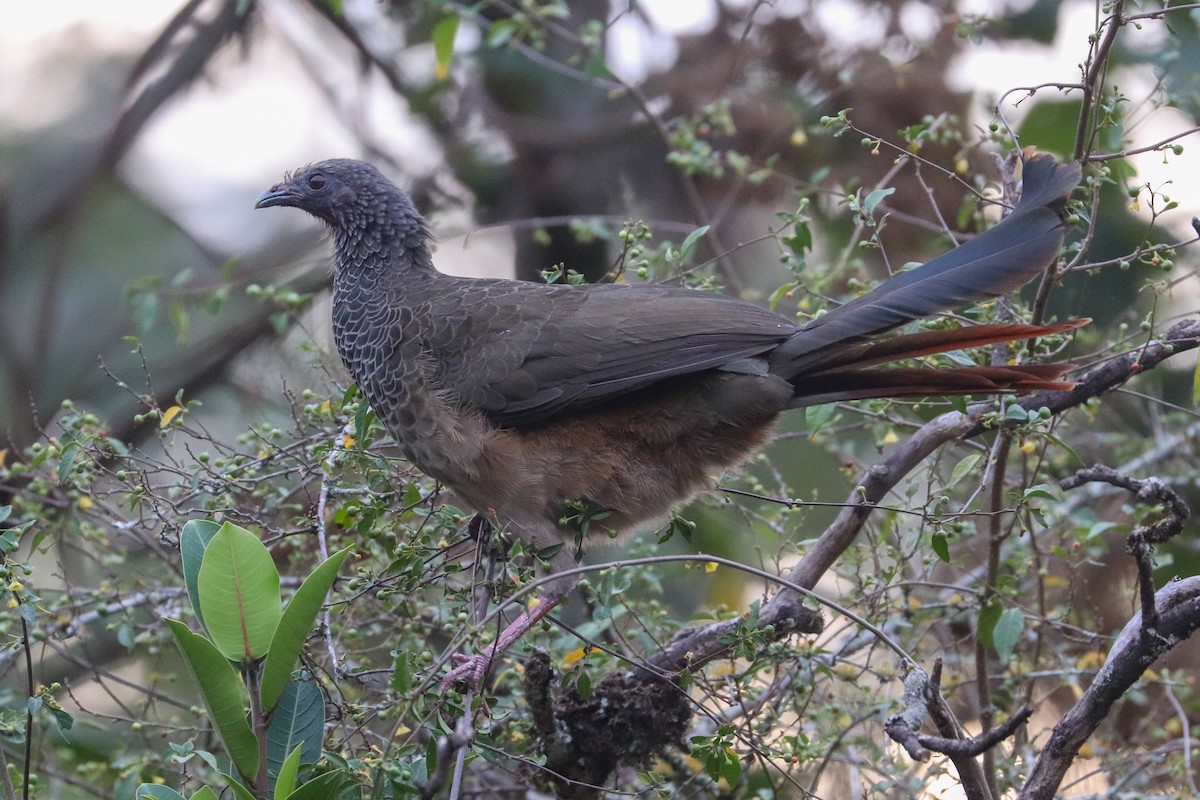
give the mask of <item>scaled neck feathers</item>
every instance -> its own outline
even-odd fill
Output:
[[[359,187],[353,200],[344,204],[331,225],[334,240],[336,281],[385,280],[389,277],[403,277],[414,272],[437,274],[427,246],[432,236],[428,223],[416,209],[407,194],[382,181],[366,189]]]

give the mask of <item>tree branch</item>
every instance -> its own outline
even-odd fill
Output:
[[[1153,631],[1143,625],[1141,611],[1125,626],[1090,687],[1055,727],[1019,795],[1020,800],[1051,800],[1079,749],[1110,712],[1113,706],[1160,656],[1187,638],[1200,627],[1200,576],[1192,576],[1169,584],[1156,594],[1154,604],[1158,617],[1158,627]]]
[[[986,731],[980,737],[964,737],[940,691],[942,660],[937,659],[932,677],[919,668],[913,669],[905,679],[904,711],[889,718],[883,726],[887,735],[902,746],[914,760],[927,762],[934,751],[949,756],[959,774],[967,800],[992,800],[996,795],[989,787],[985,772],[975,760],[977,756],[991,750],[1011,735],[1031,717],[1032,709],[1027,706],[1020,709],[1004,723]],[[932,736],[917,732],[927,713],[934,721],[941,736]]]

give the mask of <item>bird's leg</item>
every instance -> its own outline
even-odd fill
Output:
[[[499,634],[498,638],[477,655],[471,656],[456,654],[451,657],[453,667],[440,683],[440,689],[444,692],[459,682],[464,682],[477,689],[494,659],[508,649],[558,605],[578,580],[578,576],[561,577],[561,573],[576,565],[572,549],[563,545],[561,532],[549,519],[531,520],[526,518],[520,526],[522,541],[543,553],[554,544],[559,545],[545,566],[547,573],[560,576],[541,589],[525,610]],[[491,518],[477,517],[482,533],[490,528],[494,531],[496,524]]]
[[[486,647],[482,653],[472,656],[456,654],[451,657],[454,667],[442,680],[439,685],[441,691],[447,691],[460,681],[464,681],[473,688],[478,687],[495,657],[509,648],[560,603],[561,597],[538,596],[527,609],[502,631],[496,641]]]

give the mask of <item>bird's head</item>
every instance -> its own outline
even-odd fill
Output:
[[[325,222],[333,231],[335,248],[335,267],[338,274],[360,272],[367,267],[397,269],[401,267],[433,270],[427,246],[431,236],[428,224],[416,209],[408,195],[394,185],[370,164],[352,159],[334,159],[315,163],[292,172],[258,197],[254,208],[289,206],[301,209]]]
[[[311,164],[286,175],[283,181],[274,185],[257,198],[255,208],[278,206],[289,206],[304,210],[335,228],[352,227],[355,223],[374,216],[373,210],[395,204],[393,195],[404,195],[372,165],[352,159],[333,159]]]
[[[300,208],[336,228],[344,225],[350,220],[346,217],[358,206],[369,204],[372,187],[389,184],[372,165],[348,159],[335,159],[315,163],[289,173],[283,181],[274,185],[258,197],[254,208],[285,206]]]

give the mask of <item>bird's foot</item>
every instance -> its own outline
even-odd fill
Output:
[[[490,666],[494,656],[493,647],[488,647],[483,654],[469,656],[462,654],[455,654],[451,656],[451,662],[455,665],[439,684],[440,691],[447,692],[460,683],[471,689],[478,689],[486,673]]]
[[[486,647],[480,655],[470,656],[459,654],[451,655],[451,662],[455,665],[439,684],[440,691],[445,692],[461,682],[474,689],[479,688],[483,678],[495,657],[508,649],[523,635],[535,625],[558,604],[560,598],[552,596],[544,596],[535,599],[527,609],[502,631],[496,641]]]

